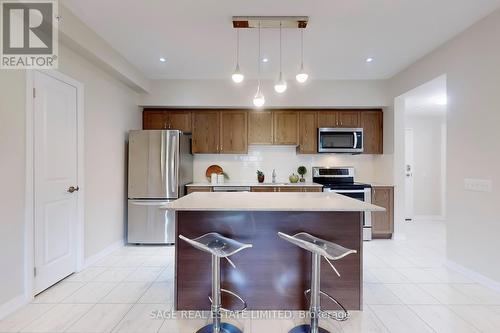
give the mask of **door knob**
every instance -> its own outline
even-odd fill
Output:
[[[67,192],[72,193],[76,191],[79,191],[79,187],[77,185],[76,189],[74,186],[72,186],[68,188]]]

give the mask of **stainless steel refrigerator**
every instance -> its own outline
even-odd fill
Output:
[[[175,240],[175,213],[159,209],[160,206],[184,196],[185,185],[193,181],[193,157],[191,153],[191,141],[190,136],[176,130],[138,130],[129,132],[128,195],[128,243],[149,244],[173,244]]]

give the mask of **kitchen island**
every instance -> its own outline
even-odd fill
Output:
[[[210,308],[209,296],[211,289],[211,263],[210,256],[179,240],[178,235],[195,238],[209,232],[216,232],[239,241],[253,244],[253,248],[238,253],[231,257],[236,269],[223,261],[221,265],[222,288],[231,290],[239,294],[247,301],[249,310],[304,310],[309,307],[303,293],[310,285],[311,254],[282,240],[276,235],[279,231],[292,235],[302,231],[318,237],[358,251],[357,253],[335,262],[340,278],[335,274],[326,261],[322,262],[321,289],[337,298],[347,309],[358,310],[362,308],[362,220],[364,212],[383,211],[382,208],[334,193],[228,193],[194,192],[163,207],[176,212],[175,310],[206,310]],[[239,306],[231,299],[222,298],[224,306],[230,308]],[[323,309],[337,309],[325,301]]]

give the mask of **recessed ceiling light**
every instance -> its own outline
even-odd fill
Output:
[[[262,62],[265,63],[269,62],[269,59],[265,57],[265,58],[262,59]]]
[[[166,58],[162,57],[158,60],[160,60],[160,62],[166,62]]]
[[[370,63],[374,61],[374,58],[370,57],[365,60],[367,61],[365,62]]]

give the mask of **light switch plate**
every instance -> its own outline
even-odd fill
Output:
[[[493,188],[493,185],[491,180],[478,179],[464,179],[464,186],[465,190],[469,191],[480,192],[492,192]]]

